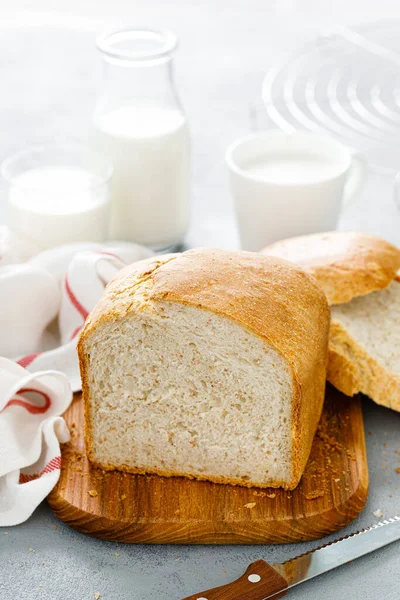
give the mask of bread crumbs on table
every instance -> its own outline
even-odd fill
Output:
[[[98,496],[98,492],[97,491],[93,489],[94,490],[89,490],[88,493],[91,497],[96,497]]]
[[[120,556],[120,553],[115,553],[115,556],[118,557]]]
[[[375,517],[380,518],[384,516],[384,515],[381,509],[378,509],[373,513]]]
[[[249,502],[251,503],[247,503],[243,506],[246,508],[250,509],[255,508],[253,507],[257,504],[254,502]]]
[[[389,498],[393,498],[393,494],[389,494]]]
[[[97,591],[94,595],[95,600],[98,600],[100,597],[100,593],[98,592]]]
[[[34,549],[30,547],[28,548],[29,552],[34,552]]]
[[[39,586],[41,589],[43,587],[43,583],[40,583]]]
[[[179,557],[174,560],[179,561],[182,559]]]
[[[53,525],[52,528],[55,532],[57,530],[57,526],[55,525]]]
[[[8,535],[8,532],[3,532],[3,535]]]
[[[400,467],[395,469],[396,473],[400,473]]]

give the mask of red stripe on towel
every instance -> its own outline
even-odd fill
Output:
[[[105,251],[96,250],[95,253],[103,255],[107,255],[115,258],[121,261],[122,262],[124,262],[119,256],[111,252]]]
[[[65,285],[66,291],[71,302],[84,319],[86,319],[89,313],[78,300],[72,290],[69,284],[68,277],[67,275],[65,278]]]
[[[24,368],[28,367],[41,353],[32,353],[34,354],[27,355],[18,360],[17,363]]]
[[[44,413],[48,410],[51,405],[51,401],[49,396],[45,393],[31,388],[22,388],[16,393],[22,395],[25,393],[34,393],[38,394],[44,398],[45,402],[44,406],[39,406],[30,403],[24,400],[18,398],[14,398],[9,401],[5,407],[6,408],[10,406],[19,406],[25,408],[29,413],[34,414],[40,414]]]
[[[81,325],[77,327],[71,336],[70,341],[72,341],[77,335],[81,330],[82,329],[82,325]]]
[[[49,462],[39,474],[30,474],[20,473],[19,483],[26,483],[37,479],[43,475],[52,472],[61,468],[61,456],[57,456],[52,459]]]

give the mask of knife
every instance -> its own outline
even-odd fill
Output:
[[[370,526],[365,529],[327,544],[307,553],[303,554],[283,563],[269,564],[262,560],[258,560],[249,565],[245,573],[232,583],[189,596],[182,600],[266,600],[270,598],[277,599],[286,594],[288,590],[297,585],[385,546],[400,539],[400,517],[396,516]]]

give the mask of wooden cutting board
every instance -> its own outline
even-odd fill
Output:
[[[328,386],[323,416],[305,473],[297,489],[291,492],[280,489],[259,489],[200,482],[177,477],[171,478],[127,474],[119,472],[107,472],[91,467],[85,455],[83,435],[83,408],[80,396],[76,396],[65,417],[72,434],[71,442],[64,446],[62,454],[62,470],[59,483],[48,498],[50,505],[57,516],[73,528],[96,537],[134,543],[164,543],[243,544],[284,543],[318,538],[342,528],[359,514],[366,501],[368,489],[368,473],[362,413],[359,398],[350,399]]]

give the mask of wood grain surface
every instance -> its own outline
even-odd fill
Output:
[[[284,543],[320,538],[343,527],[359,514],[366,501],[368,489],[368,473],[362,413],[359,398],[349,399],[328,385],[323,414],[306,470],[298,487],[292,493],[281,489],[259,489],[200,482],[178,477],[170,478],[129,474],[120,472],[105,472],[90,465],[85,454],[83,435],[83,408],[81,398],[77,395],[65,416],[71,431],[71,441],[62,449],[62,470],[59,482],[47,500],[57,516],[73,528],[96,537],[134,543],[164,543],[245,544]]]

